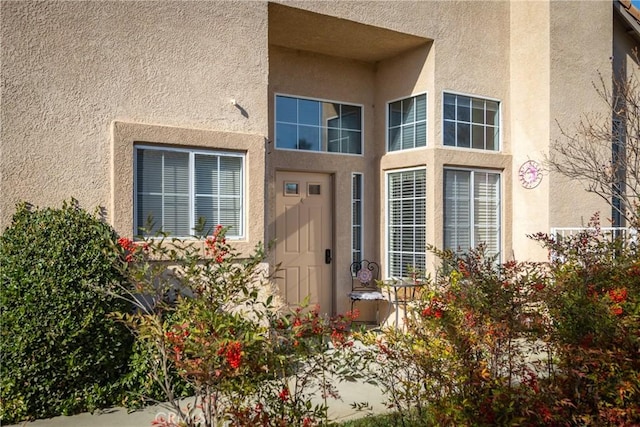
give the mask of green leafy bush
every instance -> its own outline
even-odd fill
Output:
[[[109,405],[117,401],[121,394],[118,380],[127,368],[132,346],[132,335],[124,326],[108,318],[107,313],[118,310],[127,310],[129,305],[121,300],[106,296],[103,290],[122,279],[116,267],[120,254],[115,248],[116,234],[109,225],[78,207],[76,200],[63,203],[62,208],[33,209],[24,203],[18,206],[11,226],[5,230],[0,238],[0,322],[1,326],[0,349],[2,357],[0,381],[0,418],[6,423],[25,419],[75,413]]]
[[[132,351],[128,366],[127,372],[119,379],[118,384],[122,393],[118,403],[130,410],[136,410],[144,407],[150,403],[162,402],[167,399],[164,392],[156,378],[163,384],[165,373],[155,370],[154,362],[158,356],[153,345],[145,341],[136,339],[133,345]],[[175,395],[181,398],[193,395],[193,390],[191,386],[180,378],[172,366],[166,373],[169,377],[167,381],[170,381],[174,388]]]

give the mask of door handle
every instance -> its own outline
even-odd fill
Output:
[[[330,264],[332,260],[331,253],[331,249],[326,249],[325,252],[325,264]]]

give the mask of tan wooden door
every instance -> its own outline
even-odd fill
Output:
[[[280,291],[287,303],[295,305],[301,302],[308,296],[312,305],[319,304],[321,312],[332,313],[332,265],[327,252],[333,257],[332,238],[332,180],[330,175],[315,173],[287,172],[276,172],[276,262],[280,264],[280,270],[277,274]]]

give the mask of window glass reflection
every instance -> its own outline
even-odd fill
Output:
[[[276,149],[291,149],[315,151],[323,151],[352,154],[362,154],[362,108],[358,106],[283,96],[276,96],[276,120],[275,133]]]
[[[297,123],[297,101],[295,98],[285,97],[276,97],[276,122],[282,122]]]
[[[360,107],[353,106],[343,105],[341,109],[341,127],[344,129],[361,130],[361,111]]]
[[[426,122],[427,100],[426,94],[422,94],[404,99],[399,101],[395,101],[388,104],[388,134],[387,151],[405,150],[426,146],[427,126]]]
[[[320,121],[319,108],[319,103],[315,101],[305,100],[299,100],[298,103],[299,123],[313,125],[318,126]]]
[[[499,102],[480,98],[445,93],[443,99],[443,145],[450,146],[495,151],[499,150]]]
[[[320,151],[320,131],[319,127],[305,126],[300,125],[299,128],[298,145],[298,149],[305,150]]]
[[[276,125],[276,147],[280,148],[297,149],[297,125],[292,125],[280,123]]]

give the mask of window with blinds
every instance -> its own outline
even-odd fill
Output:
[[[362,212],[363,203],[362,199],[363,191],[362,185],[363,175],[359,173],[354,173],[352,176],[352,262],[358,262],[362,260],[362,243],[363,237],[362,233],[363,211]]]
[[[392,102],[388,104],[388,151],[394,151],[403,150],[421,147],[425,147],[427,140],[427,123],[426,119],[427,107],[427,94],[423,94]]]
[[[484,171],[445,169],[444,174],[444,245],[446,249],[463,252],[482,244],[486,245],[488,254],[500,254],[500,214],[501,208],[500,185],[500,174]]]
[[[625,223],[625,219],[623,213],[625,209],[623,194],[625,187],[623,168],[625,161],[626,154],[625,149],[627,139],[625,121],[618,115],[612,122],[612,166],[615,173],[615,178],[612,184],[612,226],[617,227],[623,227]]]
[[[408,277],[412,271],[425,269],[426,251],[426,169],[413,169],[387,173],[387,251],[388,277]]]
[[[219,224],[229,228],[227,237],[243,237],[244,155],[238,154],[176,149],[161,149],[153,147],[137,146],[135,160],[135,221],[137,235],[153,235],[160,231],[176,237],[186,237],[194,235],[198,224],[204,223],[203,234]]]
[[[499,151],[499,105],[497,101],[455,94],[445,93],[443,107],[443,145],[448,146],[494,151]]]

